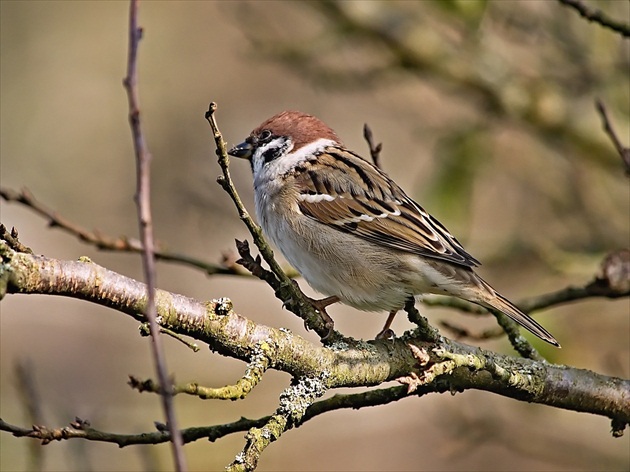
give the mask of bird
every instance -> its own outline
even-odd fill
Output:
[[[387,311],[390,315],[377,338],[392,336],[391,322],[410,298],[430,294],[453,296],[501,312],[546,342],[559,347],[558,341],[544,328],[489,285],[474,270],[480,264],[440,222],[406,194],[397,183],[372,163],[346,147],[334,131],[317,117],[302,112],[289,110],[274,115],[255,128],[244,141],[227,151],[230,156],[249,160],[252,172],[256,215],[264,233],[312,288],[327,296],[312,303],[332,322],[326,311],[327,306],[339,302],[363,311]]]

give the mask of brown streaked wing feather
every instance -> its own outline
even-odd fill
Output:
[[[326,172],[314,172],[311,168],[315,161],[307,162],[297,169],[295,177],[299,191],[304,195],[329,195],[335,199],[305,200],[297,202],[302,213],[322,223],[377,244],[424,256],[443,260],[467,267],[480,265],[445,228],[405,194],[403,190],[383,173],[357,155],[337,147],[330,147],[316,159],[317,165],[327,165]],[[356,185],[357,177],[365,182],[365,186]],[[360,216],[370,217],[371,221]]]

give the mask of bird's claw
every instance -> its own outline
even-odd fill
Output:
[[[307,297],[306,298],[316,311],[318,313],[321,320],[328,332],[321,338],[322,342],[330,337],[334,330],[334,322],[331,317],[327,313],[326,308],[331,304],[339,301],[338,297],[334,296],[318,300]],[[308,331],[308,327],[305,321],[305,327]]]
[[[378,340],[383,340],[381,339],[387,340],[391,340],[395,339],[396,336],[394,331],[389,328],[385,328],[387,329],[384,329],[376,335],[375,339]]]

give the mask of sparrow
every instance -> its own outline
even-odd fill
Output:
[[[228,151],[228,155],[249,160],[252,168],[256,215],[264,233],[282,253],[288,261],[315,290],[328,296],[313,305],[325,314],[325,307],[338,301],[363,311],[389,311],[389,317],[378,338],[391,334],[390,326],[396,314],[410,297],[431,294],[454,296],[503,313],[546,342],[559,347],[558,341],[538,323],[497,292],[473,270],[480,264],[441,223],[408,196],[399,185],[373,164],[347,148],[332,129],[316,117],[297,111],[284,111],[262,122],[243,142]]]

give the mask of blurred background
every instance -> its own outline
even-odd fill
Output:
[[[630,143],[629,45],[619,35],[588,22],[557,2],[451,0],[414,2],[380,1],[334,2],[142,2],[139,21],[145,30],[139,57],[139,82],[144,130],[153,158],[153,206],[157,239],[168,248],[217,264],[247,233],[227,196],[214,181],[219,172],[204,113],[210,101],[219,102],[218,123],[229,144],[238,143],[264,119],[286,108],[312,113],[333,127],[350,148],[369,155],[361,131],[366,121],[383,144],[382,167],[442,222],[484,263],[479,273],[513,301],[590,281],[607,252],[629,245],[630,189],[619,158],[601,127],[593,100],[601,97],[624,144]],[[26,186],[39,199],[77,224],[114,236],[136,236],[135,167],[122,80],[127,62],[128,2],[0,2],[1,37],[1,185],[16,189]],[[487,393],[471,391],[456,395],[412,398],[382,407],[325,414],[286,434],[264,453],[258,470],[541,470],[629,470],[630,433],[613,440],[608,419],[517,402]],[[30,363],[41,398],[44,425],[61,427],[79,416],[100,430],[128,433],[148,431],[163,418],[157,396],[130,391],[126,376],[155,377],[147,339],[139,337],[136,323],[124,314],[76,300],[41,296],[7,296],[0,306],[0,416],[11,424],[30,425],[14,366]],[[630,308],[627,300],[593,299],[548,310],[536,316],[563,344],[561,351],[533,341],[551,361],[615,376],[630,377]],[[1,433],[0,469],[8,471],[31,470],[34,451],[43,452],[44,470],[93,471],[171,470],[169,446],[125,448],[76,440],[45,446]],[[185,266],[159,263],[158,287],[202,300],[230,296],[238,312],[260,323],[287,328],[317,342],[259,280],[207,275]],[[1,223],[18,228],[22,241],[44,256],[73,260],[83,256],[130,277],[142,278],[139,256],[101,252],[60,231],[22,205],[1,202]],[[182,427],[212,425],[271,414],[290,377],[271,371],[247,399],[235,403],[175,398]],[[168,367],[178,381],[220,386],[237,381],[245,364],[202,350],[196,354],[167,338]],[[185,448],[191,470],[222,470],[243,447],[243,433],[210,443],[201,439]],[[368,314],[340,306],[329,310],[342,333],[371,340],[383,325],[385,314]],[[492,318],[472,318],[450,310],[419,306],[435,326],[444,319],[478,333],[495,325]],[[232,163],[234,182],[252,210],[251,171],[245,162]],[[629,2],[591,0],[587,3],[619,21],[630,22]],[[504,338],[470,343],[512,354]],[[399,335],[411,326],[402,314],[393,327]]]

